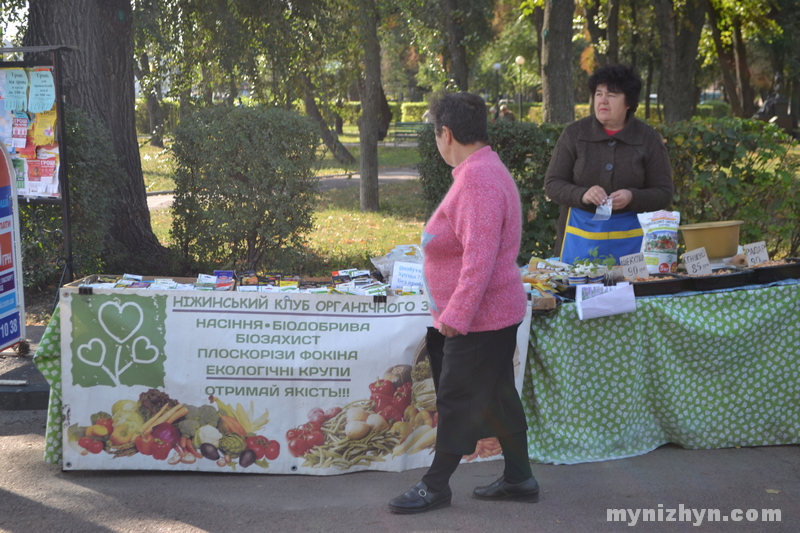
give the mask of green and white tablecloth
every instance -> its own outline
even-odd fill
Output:
[[[552,314],[533,316],[527,373],[523,391],[528,415],[531,459],[541,462],[570,464],[642,455],[668,442],[695,449],[800,443],[800,284],[673,297],[638,299],[635,313],[582,321],[578,319],[575,304],[565,304]]]
[[[669,442],[696,449],[800,443],[800,284],[787,285],[675,297],[637,299],[637,312],[585,321],[578,320],[575,304],[564,304],[553,312],[532,317],[531,341],[523,391],[529,427],[529,456],[538,462],[571,464],[641,455]],[[45,460],[56,464],[61,461],[61,376],[59,311],[55,312],[40,342],[35,362],[52,386],[46,436]]]

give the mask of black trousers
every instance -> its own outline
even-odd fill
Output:
[[[514,385],[513,355],[516,349],[516,335],[518,324],[501,330],[473,333],[447,338],[434,328],[429,328],[426,340],[437,397],[437,408],[439,415],[436,450],[433,462],[423,479],[431,491],[443,490],[463,455],[473,454],[478,440],[497,435],[503,450],[505,461],[504,477],[511,483],[517,483],[532,477],[527,452],[527,426],[521,401]]]
[[[528,430],[521,400],[515,387],[513,362],[518,324],[500,330],[470,333],[447,338],[434,328],[429,328],[426,340],[437,398],[437,407],[439,419],[436,450],[452,454],[467,455],[474,452],[477,441],[483,438],[509,435]]]

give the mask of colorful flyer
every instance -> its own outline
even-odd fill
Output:
[[[13,148],[25,148],[27,144],[27,140],[29,123],[29,119],[26,113],[22,112],[15,112],[13,116],[12,127],[12,144]]]
[[[55,108],[51,110],[36,114],[33,131],[34,144],[37,146],[52,144],[55,139],[55,131],[56,113]]]

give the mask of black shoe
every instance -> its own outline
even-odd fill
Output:
[[[533,476],[527,480],[517,484],[511,484],[506,482],[503,475],[499,479],[487,486],[474,488],[473,497],[484,500],[509,501],[537,502],[539,495],[539,485]]]
[[[429,492],[425,483],[421,481],[400,496],[390,501],[389,506],[390,510],[395,513],[408,514],[419,513],[431,510],[450,506],[452,494],[450,487],[448,486],[443,490],[439,492]]]

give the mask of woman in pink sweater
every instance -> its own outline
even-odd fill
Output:
[[[473,453],[479,439],[498,436],[506,462],[503,475],[492,484],[474,489],[473,497],[489,500],[538,501],[539,486],[532,475],[527,453],[527,426],[522,405],[514,384],[513,356],[516,348],[516,331],[526,312],[526,298],[516,261],[521,239],[521,208],[518,190],[509,172],[488,144],[486,106],[481,97],[467,93],[441,93],[434,96],[430,108],[438,149],[445,162],[453,168],[453,185],[428,222],[423,233],[424,272],[434,323],[427,336],[427,345],[434,377],[439,417],[435,455],[431,467],[419,483],[389,503],[390,510],[399,513],[417,513],[448,506],[451,500],[449,479],[463,456]]]

